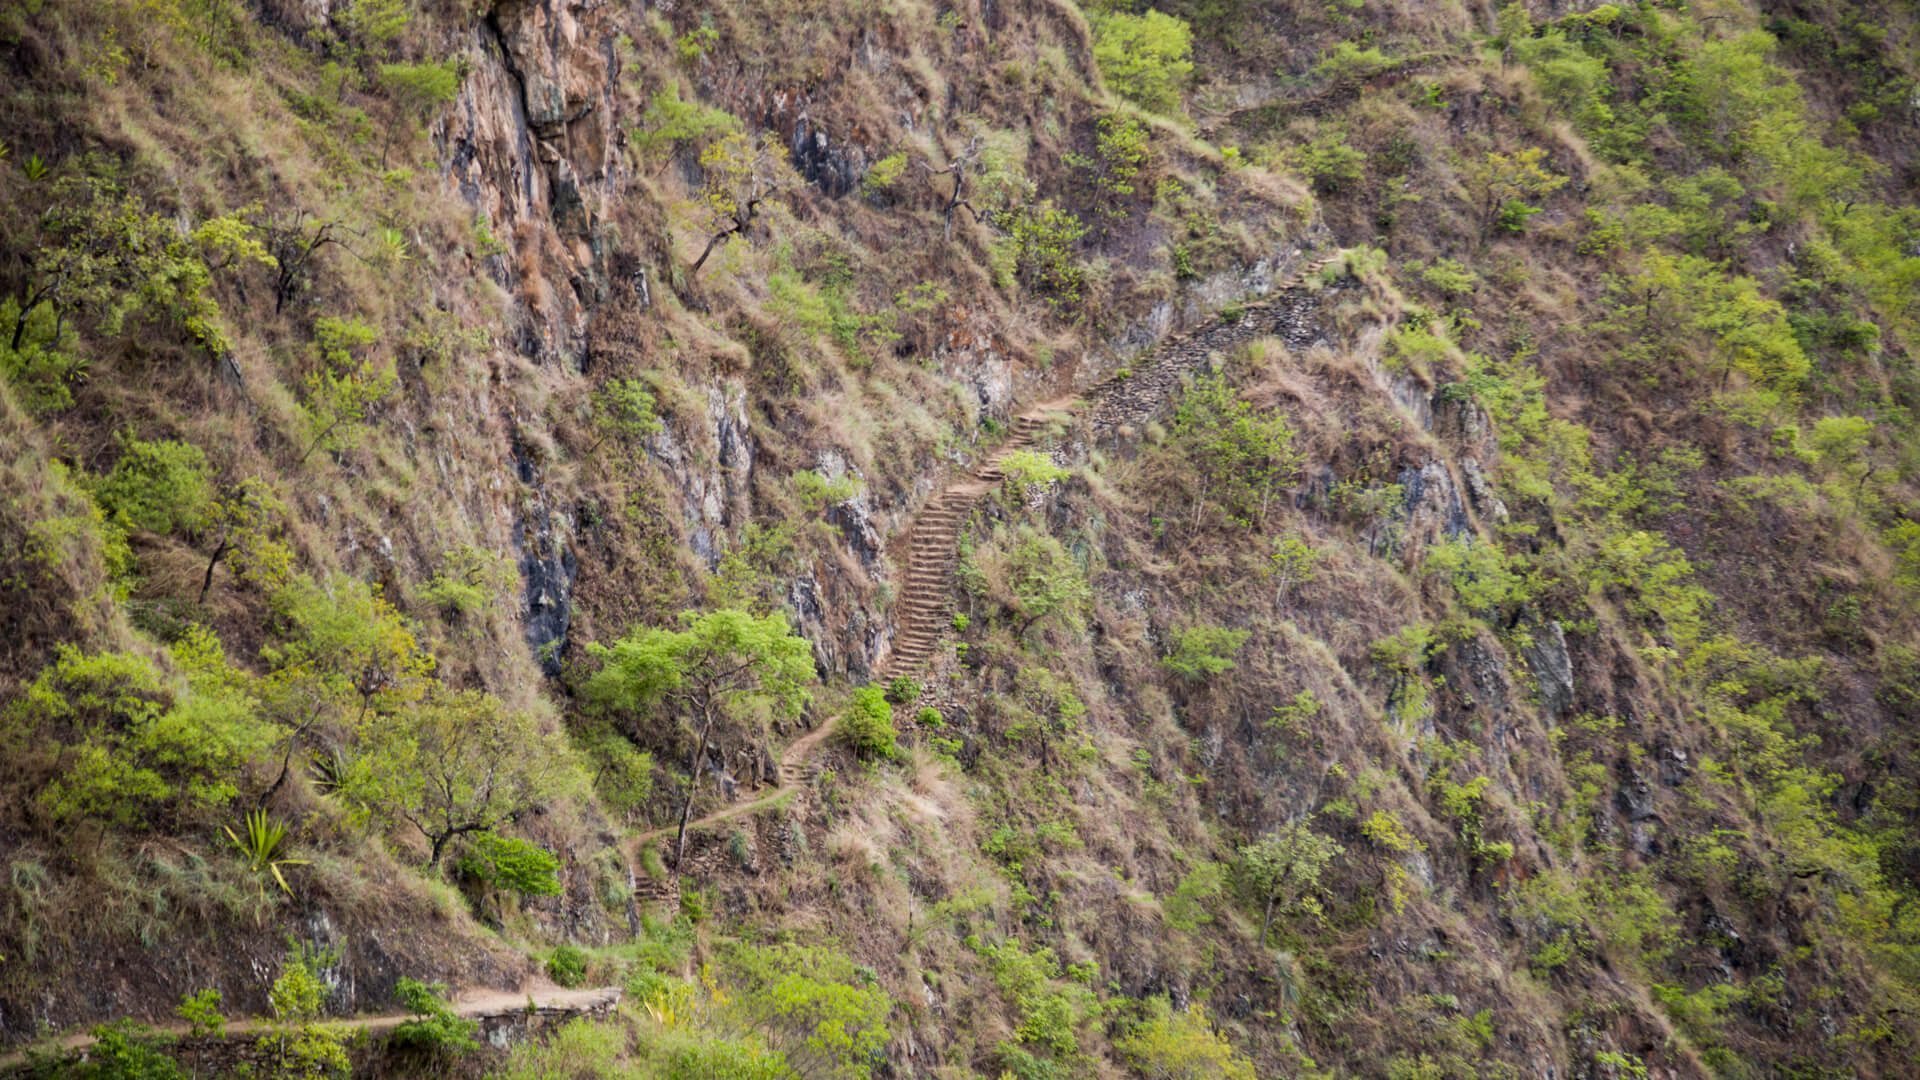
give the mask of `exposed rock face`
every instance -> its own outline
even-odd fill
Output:
[[[560,0],[502,0],[477,27],[476,60],[442,132],[449,182],[512,250],[511,256],[487,259],[487,272],[519,295],[525,317],[516,334],[519,350],[532,357],[577,357],[582,350],[588,307],[606,292],[598,233],[599,203],[614,192],[620,169],[611,116],[618,68],[613,39],[598,5]]]
[[[807,95],[800,91],[784,90],[773,94],[762,117],[763,124],[780,135],[786,144],[795,170],[829,197],[838,199],[856,191],[870,164],[868,151],[851,137],[834,137],[827,125],[812,116]]]
[[[1538,682],[1541,708],[1548,717],[1556,720],[1564,717],[1573,706],[1575,691],[1573,670],[1564,630],[1559,620],[1553,620],[1534,628],[1524,655]]]
[[[1090,415],[1095,436],[1108,435],[1123,427],[1140,424],[1160,414],[1175,396],[1172,392],[1179,381],[1234,348],[1261,337],[1278,337],[1291,349],[1305,349],[1324,339],[1312,316],[1318,309],[1318,295],[1305,289],[1283,289],[1273,300],[1250,307],[1240,320],[1215,322],[1183,339],[1171,341],[1154,353],[1151,363],[1111,378],[1093,390],[1100,396]]]
[[[516,440],[513,449],[513,465],[524,489],[515,518],[513,546],[524,585],[522,619],[525,638],[544,674],[558,676],[572,618],[572,593],[578,562],[571,544],[574,522],[571,514],[554,508],[539,475],[537,465],[529,451]]]
[[[653,437],[649,445],[652,455],[668,470],[681,494],[681,508],[689,545],[711,568],[717,566],[724,550],[721,540],[734,523],[745,520],[748,489],[756,453],[747,414],[744,387],[728,381],[707,388],[707,411],[691,425],[682,424],[677,434],[673,426]]]
[[[1445,537],[1451,538],[1472,532],[1472,526],[1459,491],[1447,466],[1439,460],[1430,460],[1421,466],[1404,470],[1397,479],[1405,491],[1405,508],[1408,540],[1423,546]]]

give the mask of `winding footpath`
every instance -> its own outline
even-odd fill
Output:
[[[1009,436],[964,476],[941,490],[916,515],[908,535],[906,569],[893,611],[897,637],[871,680],[879,684],[914,670],[930,657],[950,625],[951,578],[958,556],[958,534],[977,504],[1005,478],[1004,465],[1010,454],[1034,448],[1049,427],[1090,413],[1095,436],[1110,434],[1146,419],[1171,400],[1182,379],[1217,351],[1258,337],[1278,335],[1296,348],[1311,343],[1297,314],[1304,284],[1342,253],[1337,250],[1302,264],[1263,298],[1240,307],[1235,315],[1159,342],[1149,356],[1103,380],[1084,395],[1066,395],[1034,405],[1017,416]],[[785,749],[778,764],[776,786],[760,796],[724,807],[687,823],[691,833],[769,808],[787,799],[819,775],[813,757],[832,733],[837,717],[830,717]],[[646,845],[673,835],[675,825],[636,835],[629,840],[629,855],[635,861]]]

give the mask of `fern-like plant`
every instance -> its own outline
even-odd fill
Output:
[[[286,867],[307,864],[307,860],[286,858],[283,854],[288,828],[285,823],[272,820],[265,809],[257,809],[246,814],[244,836],[235,832],[230,826],[224,828],[232,844],[246,861],[248,870],[259,877],[259,887],[264,900],[266,883],[269,876],[288,897],[294,895],[282,869]]]

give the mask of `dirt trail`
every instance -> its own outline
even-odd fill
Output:
[[[1004,463],[1010,454],[1033,447],[1052,422],[1070,420],[1091,409],[1101,430],[1110,430],[1117,419],[1138,420],[1170,396],[1181,374],[1194,361],[1194,343],[1204,343],[1224,327],[1249,327],[1255,314],[1272,309],[1283,294],[1299,288],[1313,274],[1337,257],[1337,251],[1302,265],[1287,279],[1270,290],[1268,298],[1246,305],[1233,322],[1216,321],[1192,333],[1168,339],[1123,374],[1108,377],[1084,395],[1066,395],[1033,405],[1017,415],[1009,436],[963,477],[953,481],[927,502],[909,528],[905,574],[895,602],[894,619],[898,634],[891,650],[876,668],[873,681],[882,682],[910,671],[929,658],[951,622],[949,581],[957,556],[958,534],[976,504],[1004,479]],[[838,717],[830,717],[785,749],[779,762],[776,786],[758,797],[722,808],[687,823],[690,833],[771,807],[814,778],[812,756],[832,732]],[[668,826],[637,835],[628,841],[630,857],[636,860],[645,845],[673,834],[678,826]]]
[[[571,990],[545,985],[516,992],[486,990],[458,998],[449,1004],[455,1013],[463,1018],[477,1020],[532,1012],[547,1014],[572,1014],[593,1012],[617,1004],[623,991],[616,987]],[[72,1055],[93,1046],[97,1041],[92,1034],[74,1034],[39,1043],[0,1057],[0,1074],[28,1065],[29,1054]],[[322,1025],[335,1032],[348,1035],[361,1032],[384,1034],[417,1017],[412,1013],[397,1012],[324,1020]],[[231,1021],[221,1030],[224,1038],[237,1039],[266,1033],[271,1027],[266,1019],[251,1018]],[[153,1029],[157,1034],[178,1038],[191,1034],[183,1024],[164,1024]]]

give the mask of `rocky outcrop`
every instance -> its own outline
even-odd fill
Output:
[[[606,275],[599,231],[600,205],[615,193],[623,168],[613,111],[618,72],[613,33],[601,6],[572,0],[501,0],[476,27],[471,70],[439,133],[448,180],[511,253],[486,259],[486,270],[517,296],[524,316],[513,335],[520,351],[534,358],[576,358],[582,353],[588,308],[606,294]]]
[[[724,538],[735,524],[746,519],[748,493],[756,452],[748,418],[744,388],[736,382],[724,382],[707,387],[705,413],[664,430],[649,441],[649,451],[672,479],[681,494],[681,511],[689,546],[711,568],[717,566],[724,551]]]

